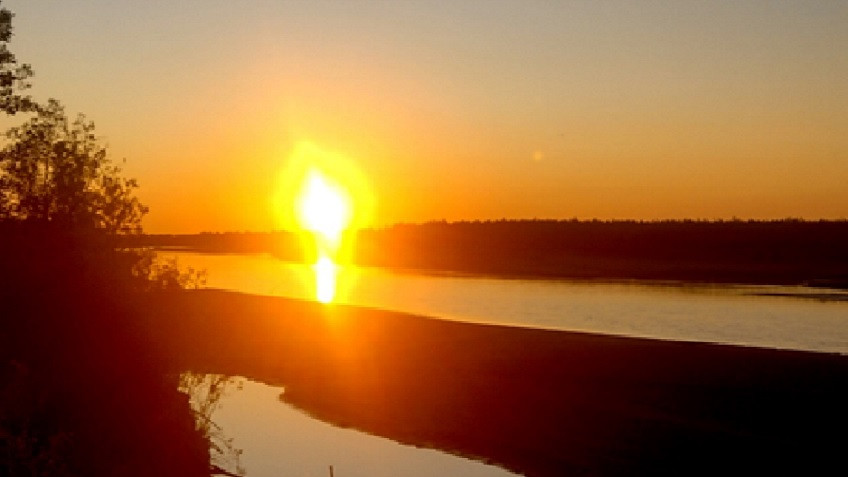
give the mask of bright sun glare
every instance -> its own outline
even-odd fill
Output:
[[[314,266],[316,281],[316,299],[322,303],[330,303],[334,299],[336,292],[336,287],[337,265],[328,257],[322,255]]]
[[[300,142],[296,146],[280,174],[278,187],[274,198],[279,226],[284,229],[299,231],[305,255],[312,263],[310,280],[314,287],[315,300],[326,303],[342,299],[353,277],[347,264],[351,262],[353,250],[354,230],[368,226],[374,211],[375,199],[367,179],[354,161],[342,154],[326,150],[308,142]]]
[[[313,170],[307,176],[298,204],[298,216],[303,228],[313,234],[319,258],[314,266],[316,299],[324,304],[332,302],[336,294],[337,261],[343,233],[350,223],[351,211],[351,200],[343,188],[333,183],[317,170]]]
[[[303,228],[313,233],[318,251],[318,259],[314,267],[316,282],[316,299],[323,303],[329,303],[334,299],[336,291],[336,279],[337,267],[335,261],[340,245],[342,234],[349,224],[351,213],[351,202],[345,191],[339,186],[330,182],[320,171],[311,171],[307,177],[299,202],[298,216]]]
[[[323,243],[321,248],[328,248],[331,250],[319,250],[319,252],[327,253],[334,252],[338,247],[341,235],[350,221],[350,201],[343,190],[331,183],[320,173],[320,172],[314,171],[308,176],[300,203],[299,212],[300,220],[304,228],[318,235]]]

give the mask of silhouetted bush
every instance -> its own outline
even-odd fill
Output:
[[[55,476],[73,475],[210,476],[210,438],[195,428],[195,415],[185,394],[178,392],[178,374],[158,354],[155,344],[143,337],[133,304],[144,291],[180,289],[202,283],[202,274],[194,271],[181,272],[174,263],[158,263],[152,251],[123,247],[117,237],[140,233],[142,216],[148,211],[135,196],[136,181],[122,177],[120,168],[109,160],[106,149],[98,143],[93,124],[82,116],[70,121],[57,100],[40,105],[24,94],[33,71],[27,64],[20,64],[6,46],[11,37],[11,12],[0,8],[0,110],[8,114],[27,113],[31,117],[6,135],[10,139],[0,151],[0,475]]]

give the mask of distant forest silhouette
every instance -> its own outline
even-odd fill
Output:
[[[402,224],[380,229],[369,229],[358,232],[354,262],[360,265],[431,271],[441,271],[523,277],[560,278],[672,280],[731,283],[788,284],[848,288],[848,221],[809,221],[787,219],[770,221],[711,221],[683,220],[644,222],[636,221],[512,220]],[[144,235],[127,237],[127,246],[149,246],[205,252],[252,253],[266,252],[287,261],[304,261],[297,233],[278,231],[267,233],[206,233],[186,235]]]

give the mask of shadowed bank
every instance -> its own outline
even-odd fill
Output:
[[[449,322],[388,312],[215,291],[163,295],[136,307],[159,349],[179,369],[241,375],[270,384],[286,386],[284,400],[321,419],[415,445],[431,447],[482,459],[531,476],[578,475],[714,474],[720,472],[822,472],[839,466],[841,444],[837,437],[848,422],[848,356],[654,340]]]
[[[140,475],[209,476],[210,461],[209,442],[195,429],[195,420],[186,395],[177,391],[177,375],[168,373],[162,359],[152,355],[129,308],[141,282],[126,274],[129,263],[134,263],[138,256],[115,253],[104,247],[108,237],[77,234],[43,224],[6,224],[0,227],[3,252],[0,269],[0,475]]]

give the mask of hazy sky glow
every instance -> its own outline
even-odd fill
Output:
[[[151,232],[194,232],[204,230],[268,230],[275,226],[271,207],[276,177],[298,142],[307,141],[355,160],[371,181],[378,202],[377,225],[438,219],[561,218],[839,218],[848,217],[848,6],[846,1],[570,1],[352,2],[213,0],[118,2],[111,0],[3,0],[1,5],[15,12],[12,51],[35,69],[33,96],[60,98],[71,112],[84,112],[95,122],[115,158],[127,157],[127,172],[141,181],[141,196],[152,210],[144,225]]]

